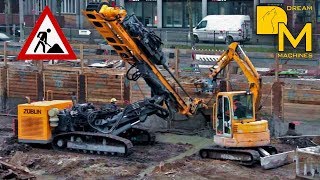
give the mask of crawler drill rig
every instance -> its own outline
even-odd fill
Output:
[[[78,151],[86,153],[109,154],[120,154],[127,155],[130,151],[134,144],[151,144],[155,141],[155,136],[146,130],[134,127],[135,125],[145,121],[149,115],[156,115],[164,119],[172,118],[175,112],[188,116],[193,114],[199,109],[204,106],[202,100],[190,98],[170,71],[163,53],[161,49],[161,39],[152,31],[147,29],[140,23],[135,15],[127,15],[126,11],[118,7],[111,7],[107,2],[101,3],[90,3],[83,13],[88,20],[115,50],[123,60],[131,65],[126,75],[127,79],[135,81],[142,77],[151,89],[152,97],[129,105],[122,111],[115,111],[107,106],[99,108],[90,103],[78,104],[72,104],[71,101],[44,101],[27,104],[20,104],[18,110],[18,138],[20,142],[31,143],[41,143],[46,144],[51,143],[54,149]],[[183,99],[174,89],[157,67],[162,66],[181,88],[189,98]],[[26,109],[33,109],[33,113],[26,113]]]

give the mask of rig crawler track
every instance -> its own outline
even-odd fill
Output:
[[[132,150],[133,145],[130,140],[117,136],[109,134],[96,133],[78,132],[71,132],[67,133],[63,133],[58,135],[53,138],[52,144],[53,148],[59,150],[64,150],[80,152],[92,154],[101,154],[110,155],[108,154],[114,155],[114,154],[126,156],[130,154]]]
[[[117,135],[98,133],[82,132],[78,131],[59,134],[54,137],[52,142],[52,146],[55,150],[66,151],[64,150],[86,153],[90,154],[107,155],[115,155],[126,156],[132,153],[132,149],[133,145],[151,145],[155,143],[155,134],[151,133],[144,129],[138,128],[132,128],[122,133],[117,136]]]
[[[121,137],[129,140],[135,145],[151,145],[155,143],[155,134],[145,129],[139,128],[132,128],[118,135]]]

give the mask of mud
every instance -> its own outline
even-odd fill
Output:
[[[251,167],[242,166],[235,162],[231,161],[224,161],[205,159],[201,159],[198,154],[199,149],[213,144],[213,140],[211,136],[201,136],[201,134],[196,134],[178,135],[170,133],[157,133],[157,143],[151,146],[135,146],[132,154],[127,157],[107,156],[102,156],[72,152],[67,152],[55,151],[45,146],[38,147],[36,146],[31,147],[27,145],[16,142],[16,139],[12,138],[13,133],[10,131],[11,121],[4,118],[0,124],[0,159],[14,165],[25,169],[38,179],[138,179],[187,179],[223,179],[295,179],[295,169],[294,164],[287,165],[273,170],[264,170],[258,165]],[[284,144],[278,140],[273,140],[272,142],[280,152],[288,151],[294,149],[296,145]]]
[[[184,179],[186,176],[189,179],[248,179],[270,179],[295,179],[294,169],[294,165],[292,164],[272,170],[264,170],[257,166],[253,167],[249,167],[243,166],[231,161],[224,161],[205,159],[200,159],[198,155],[193,155],[177,161],[170,163],[166,164],[162,167],[156,168],[150,176],[146,177],[146,179]]]

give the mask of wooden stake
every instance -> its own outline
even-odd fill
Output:
[[[4,44],[4,53],[3,51],[4,55],[4,65],[6,69],[8,65],[7,64],[7,48],[8,42],[5,41]]]
[[[176,48],[175,51],[175,74],[176,78],[179,78],[179,49]]]
[[[279,61],[278,57],[276,53],[274,53],[275,65],[275,82],[279,82]]]
[[[83,74],[84,64],[84,57],[83,59],[84,55],[83,51],[84,47],[83,49],[83,44],[80,44],[80,54],[81,66],[81,70],[80,74]]]

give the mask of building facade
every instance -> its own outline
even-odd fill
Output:
[[[188,4],[186,0],[124,0],[124,5],[129,14],[134,13],[145,26],[149,27],[168,28],[189,28],[189,15]],[[242,1],[244,0],[191,0],[192,14],[192,26],[194,26],[205,16],[211,14],[232,15],[236,14],[249,15],[253,18],[253,12],[254,2],[251,0]]]
[[[155,28],[189,28],[189,14],[187,0],[113,0],[117,5],[125,8],[129,14],[134,13],[145,26]],[[284,6],[289,5],[308,5],[313,1],[297,0],[191,0],[192,14],[192,26],[195,26],[201,19],[207,15],[212,15],[216,14],[225,15],[234,15],[238,14],[243,15],[249,15],[253,21],[252,25],[255,26],[255,22],[256,6],[259,5],[276,3]],[[102,0],[24,0],[24,10],[26,26],[33,26],[39,14],[47,4],[58,19],[61,26],[63,27],[82,28],[87,28],[91,26],[85,20],[80,10],[84,9],[89,2],[98,2]],[[10,24],[18,24],[19,22],[18,16],[19,10],[19,0],[0,0],[0,24],[6,24],[5,19]],[[304,24],[306,22],[311,22],[312,18],[312,12],[304,11],[296,11],[295,14],[291,13],[288,14],[289,24],[294,25]],[[313,0],[316,2],[313,5],[315,9],[317,22],[320,23],[320,0]],[[5,12],[6,6],[9,1],[9,11]],[[6,18],[3,17],[7,14]]]

